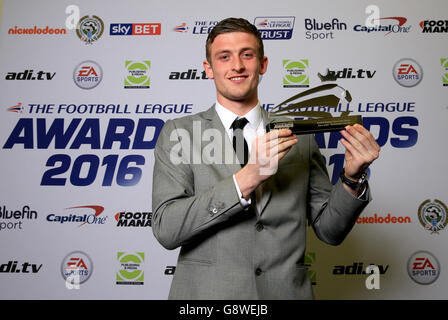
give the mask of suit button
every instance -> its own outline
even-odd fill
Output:
[[[262,223],[257,223],[256,225],[256,229],[259,233],[260,232],[264,229],[264,227]]]
[[[260,276],[262,272],[263,271],[259,268],[258,267],[255,271],[255,275],[258,276]]]

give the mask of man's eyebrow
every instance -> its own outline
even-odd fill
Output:
[[[215,53],[215,56],[225,53],[230,53],[233,51],[230,49],[223,49]],[[256,49],[252,47],[244,47],[240,49],[239,50],[240,53],[246,51],[250,50],[252,51],[256,51]]]
[[[215,56],[225,53],[229,53],[232,51],[228,49],[223,49],[215,53]]]

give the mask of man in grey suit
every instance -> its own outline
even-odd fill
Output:
[[[181,248],[169,296],[170,299],[313,299],[313,292],[304,262],[306,243],[306,223],[310,224],[318,237],[328,244],[339,245],[351,229],[360,213],[370,200],[369,188],[363,179],[366,168],[378,157],[380,149],[372,135],[360,125],[350,126],[343,130],[341,142],[346,149],[344,174],[335,186],[331,186],[325,166],[313,135],[305,135],[298,138],[288,130],[264,131],[269,116],[260,106],[257,89],[260,76],[267,71],[268,59],[264,56],[262,40],[257,28],[244,19],[229,18],[218,23],[208,36],[204,66],[207,76],[215,81],[217,96],[216,104],[206,111],[194,115],[167,121],[159,137],[155,150],[155,160],[153,180],[153,232],[158,241],[167,249]],[[241,163],[228,161],[236,157]]]

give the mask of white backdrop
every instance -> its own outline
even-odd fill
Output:
[[[243,17],[254,23],[267,35],[278,38],[263,41],[270,65],[260,84],[260,102],[266,107],[271,107],[298,92],[323,84],[317,74],[325,75],[327,69],[340,76],[337,83],[350,91],[354,101],[341,104],[340,110],[360,114],[382,147],[381,156],[371,167],[370,178],[373,199],[344,243],[336,248],[325,245],[308,232],[308,261],[317,299],[448,299],[446,270],[448,255],[445,250],[448,196],[445,185],[446,178],[448,95],[447,35],[448,5],[446,1],[377,1],[375,11],[366,10],[371,1],[269,1],[245,2],[230,0],[224,2],[208,1],[45,1],[5,0],[1,11],[0,42],[0,160],[0,299],[166,299],[178,252],[164,250],[154,238],[150,225],[153,159],[153,147],[164,120],[206,110],[215,100],[214,84],[202,75],[205,40],[211,25],[228,16]],[[71,20],[70,4],[79,7],[81,17],[100,17],[104,29],[101,37],[88,44],[65,24]],[[343,150],[336,135],[327,134],[316,137],[327,162],[329,174],[334,180],[343,165]],[[68,289],[61,271],[72,263],[76,264],[88,278],[76,289]],[[365,268],[371,263],[381,267],[380,289],[367,290]],[[412,270],[440,275],[432,284],[419,284],[408,275],[408,264]],[[78,87],[74,80],[80,73],[103,78],[92,90]],[[398,74],[423,77],[416,86],[406,87],[394,80],[394,66],[398,61]],[[434,232],[425,227],[424,218],[419,219],[419,213],[435,212],[439,228]],[[380,28],[393,31],[363,31],[367,20],[378,14]],[[140,30],[138,24],[147,24],[146,34],[117,35],[115,31]],[[307,75],[300,84],[297,77],[287,79],[286,75],[295,71]],[[307,67],[288,68],[289,62],[301,62]],[[432,254],[412,256],[421,249]],[[121,211],[126,218],[116,220]],[[146,88],[124,88],[130,85]]]

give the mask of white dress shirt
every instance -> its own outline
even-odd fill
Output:
[[[266,133],[261,112],[261,106],[259,103],[244,116],[239,116],[216,102],[215,109],[231,141],[233,137],[233,130],[231,126],[235,119],[245,117],[248,121],[243,130],[243,135],[248,145],[250,155],[253,142],[256,138],[265,134]],[[240,199],[240,202],[243,207],[247,207],[251,204],[251,200],[245,200],[242,196],[242,194],[236,180],[235,175],[233,177],[235,187]],[[261,208],[262,184],[255,189],[256,203],[257,211],[260,212]]]

